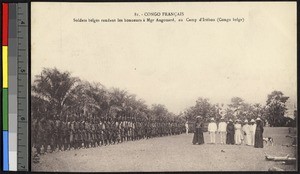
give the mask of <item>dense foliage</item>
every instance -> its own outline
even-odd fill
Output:
[[[209,99],[199,97],[196,101],[195,105],[186,109],[183,113],[176,115],[170,112],[164,105],[158,104],[154,104],[149,108],[142,99],[138,99],[136,95],[128,93],[127,91],[117,88],[108,89],[103,85],[99,83],[91,83],[72,76],[69,72],[61,72],[55,68],[53,69],[44,69],[40,74],[35,76],[32,86],[32,116],[34,120],[40,117],[51,119],[58,117],[66,121],[70,117],[78,117],[93,118],[97,117],[108,118],[119,118],[135,120],[177,121],[182,123],[187,120],[192,121],[199,115],[206,122],[211,118],[215,118],[218,122],[223,116],[226,120],[233,119],[250,120],[259,117],[271,126],[288,126],[293,125],[297,116],[297,112],[295,109],[295,120],[285,117],[285,114],[287,109],[285,104],[289,97],[285,96],[281,91],[274,91],[267,96],[266,106],[257,103],[253,104],[249,104],[239,97],[233,97],[230,104],[226,107],[222,104],[214,104],[210,103]]]
[[[105,86],[99,83],[91,83],[72,76],[69,72],[61,72],[55,68],[53,69],[44,69],[40,74],[35,76],[32,86],[32,96],[31,100],[32,104],[32,120],[42,118],[68,120],[71,116],[75,119],[85,117],[83,118],[92,119],[96,117],[108,119],[119,119],[142,120],[165,121],[174,121],[183,123],[185,120],[181,117],[170,112],[168,110],[164,105],[158,104],[154,104],[149,108],[142,99],[138,99],[136,95],[128,93],[127,91],[116,88],[107,89]]]

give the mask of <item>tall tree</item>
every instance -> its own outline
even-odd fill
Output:
[[[63,112],[66,112],[65,108],[67,108],[71,105],[70,100],[76,89],[78,80],[80,79],[70,76],[72,75],[68,72],[60,72],[56,68],[52,69],[43,69],[43,70],[40,75],[36,75],[32,87],[32,96],[39,99],[44,101],[47,103],[46,107],[48,111],[49,111],[47,115],[51,117],[60,116],[64,115]]]
[[[281,91],[274,91],[270,94],[269,94],[266,102],[266,106],[267,116],[266,118],[271,127],[283,126],[285,124],[284,121],[284,116],[287,109],[285,104],[289,97],[285,96],[284,95]]]

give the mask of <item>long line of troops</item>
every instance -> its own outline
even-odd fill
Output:
[[[37,155],[44,154],[48,152],[52,152],[57,150],[61,151],[75,149],[103,146],[120,143],[127,141],[131,141],[156,137],[175,135],[179,135],[185,131],[184,123],[178,120],[170,120],[172,121],[162,120],[134,119],[132,117],[106,118],[84,118],[80,119],[71,117],[68,122],[58,119],[49,119],[43,118],[34,120],[32,126],[32,146],[36,148]]]

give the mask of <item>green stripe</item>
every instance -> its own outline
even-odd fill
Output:
[[[2,105],[3,107],[2,108],[3,126],[3,130],[8,130],[8,90],[7,88],[3,88],[2,90],[3,92],[3,96],[2,101],[3,105]]]

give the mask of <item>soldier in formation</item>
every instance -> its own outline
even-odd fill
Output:
[[[116,144],[128,141],[136,141],[144,139],[183,134],[185,130],[184,122],[177,120],[156,120],[152,119],[128,117],[124,116],[114,118],[110,117],[98,117],[91,115],[84,116],[84,114],[77,114],[73,115],[68,115],[65,117],[60,117],[57,115],[50,117],[39,118],[33,121],[33,132],[32,143],[38,155],[49,153],[56,151],[74,150],[84,148],[92,148]]]

